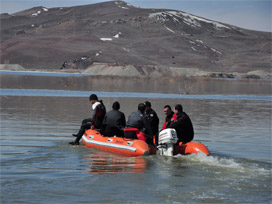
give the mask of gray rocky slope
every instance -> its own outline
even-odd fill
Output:
[[[51,8],[37,7],[10,15],[1,13],[1,64],[18,64],[26,68],[37,69],[59,69],[65,61],[66,68],[79,69],[86,69],[98,63],[106,63],[121,66],[133,65],[140,72],[143,67],[148,67],[150,72],[157,67],[168,69],[168,67],[194,69],[203,71],[228,73],[235,72],[243,73],[258,70],[271,73],[271,33],[248,30],[199,17],[182,11],[158,9],[147,9],[137,8],[122,1],[112,1],[98,4],[61,8]]]

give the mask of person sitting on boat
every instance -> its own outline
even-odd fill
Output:
[[[153,136],[157,141],[159,126],[159,119],[156,112],[151,108],[151,103],[148,101],[147,101],[144,103],[146,107],[145,111],[147,119],[147,123],[149,124],[151,131],[151,136]]]
[[[156,112],[151,108],[151,103],[148,101],[147,101],[144,103],[146,107],[145,110],[145,111],[147,118],[147,123],[149,123],[151,129],[152,135],[156,135],[158,133],[159,125],[159,119]]]
[[[143,102],[138,105],[138,111],[134,112],[131,113],[128,118],[127,124],[125,130],[124,137],[129,138],[136,139],[140,139],[145,141],[149,144],[153,144],[152,140],[153,139],[149,137],[151,131],[146,119],[145,108],[146,108]],[[138,132],[138,137],[137,135]],[[136,132],[135,130],[136,128]]]
[[[177,145],[180,141],[181,142],[184,144],[193,140],[194,136],[194,132],[193,127],[191,120],[188,115],[184,112],[183,113],[183,108],[181,104],[176,104],[175,107],[174,111],[177,116],[177,118],[173,123],[168,126],[168,128],[173,128],[176,130],[178,139]]]
[[[105,136],[115,136],[123,137],[124,135],[124,131],[123,131],[126,125],[126,123],[125,116],[123,112],[119,111],[120,107],[120,105],[118,101],[117,101],[113,103],[112,108],[114,110],[107,112],[104,118],[100,131],[101,134]]]
[[[76,137],[75,141],[74,142],[70,142],[69,144],[74,145],[79,145],[79,142],[83,135],[86,129],[100,129],[105,115],[106,113],[106,109],[101,99],[99,101],[97,95],[93,94],[91,94],[89,98],[89,102],[90,101],[92,105],[92,109],[93,109],[91,118],[85,119],[82,122],[82,124],[77,134],[71,134]]]
[[[163,130],[167,128],[169,128],[169,127],[173,122],[177,120],[177,116],[172,110],[170,105],[165,105],[163,110],[166,116],[165,121],[161,130]]]

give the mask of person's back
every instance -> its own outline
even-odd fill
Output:
[[[140,130],[144,129],[146,126],[146,118],[144,113],[138,110],[139,111],[133,112],[131,113],[128,118],[127,125],[125,125],[129,128],[136,128]]]
[[[125,130],[125,137],[128,138],[137,139],[136,132],[135,132],[134,131],[135,128],[137,131],[137,132],[140,131],[144,132],[146,128],[146,116],[144,112],[145,108],[145,105],[142,103],[141,102],[138,106],[138,110],[136,112],[132,112],[129,116],[127,122]]]
[[[140,137],[144,137],[141,139],[145,141],[149,144],[153,144],[152,137],[150,134],[151,132],[150,127],[147,122],[146,118],[146,114],[144,113],[145,109],[145,105],[142,103],[141,102],[138,106],[138,111],[134,112],[131,113],[128,119],[125,131],[125,137],[128,138],[136,139],[140,139]],[[132,131],[129,130],[134,129],[135,129],[139,131],[139,133],[137,137],[136,132]]]
[[[123,129],[124,129],[126,124],[125,117],[124,113],[120,111],[119,112],[120,106],[119,102],[114,102],[112,106],[113,110],[112,110],[105,114],[104,120],[102,124],[101,131],[102,134],[106,136],[115,136],[113,135],[119,136],[123,136]]]

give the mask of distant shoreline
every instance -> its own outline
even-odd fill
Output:
[[[231,73],[217,72],[212,72],[204,71],[194,68],[184,68],[168,67],[170,68],[162,67],[158,67],[147,65],[137,66],[139,65],[119,65],[103,63],[95,63],[86,69],[27,69],[18,64],[0,64],[0,71],[10,72],[27,73],[34,74],[38,75],[38,73],[49,74],[49,75],[53,74],[73,75],[77,74],[81,76],[104,76],[125,77],[148,78],[163,78],[161,77],[171,78],[175,79],[181,77],[199,77],[221,79],[237,79],[235,80],[244,79],[262,79],[271,80],[272,73],[267,73],[261,70],[257,70],[244,73],[239,73],[235,72]]]
[[[177,76],[169,75],[144,76],[132,75],[125,75],[126,70],[122,75],[116,75],[93,73],[83,71],[67,70],[25,70],[0,70],[1,89],[36,89],[82,91],[120,92],[133,93],[158,93],[173,94],[192,95],[203,94],[214,95],[218,94],[229,95],[271,95],[271,78],[266,77],[241,78],[218,78],[209,76],[193,75],[194,74]]]

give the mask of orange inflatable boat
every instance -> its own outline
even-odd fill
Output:
[[[84,134],[82,138],[83,142],[87,148],[96,148],[117,153],[130,156],[136,156],[153,155],[158,154],[167,156],[171,156],[179,154],[185,155],[190,154],[196,154],[201,152],[206,155],[209,155],[209,152],[206,146],[203,144],[195,142],[189,142],[185,144],[180,143],[179,146],[173,145],[178,140],[172,139],[167,138],[167,141],[172,141],[172,143],[167,142],[162,144],[158,146],[158,148],[152,145],[149,145],[145,142],[141,140],[118,137],[105,137],[101,135],[99,131],[88,129]],[[168,132],[172,132],[174,134],[170,137],[175,137],[173,130],[167,130]],[[160,140],[163,141],[164,138]],[[163,137],[158,136],[161,138]],[[171,136],[166,136],[169,137]]]

